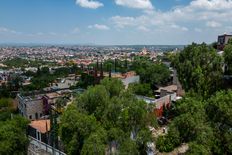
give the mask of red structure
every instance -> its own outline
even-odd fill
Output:
[[[170,95],[166,95],[168,96],[165,96],[161,98],[156,100],[155,103],[155,107],[154,112],[157,118],[158,117],[162,117],[163,115],[164,110],[165,108],[169,109],[171,105],[171,101],[172,103]]]

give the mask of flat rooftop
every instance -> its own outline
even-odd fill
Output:
[[[61,95],[55,92],[51,93],[47,93],[46,96],[49,98],[56,98],[61,96]]]
[[[165,90],[169,92],[173,92],[177,91],[177,85],[168,85],[170,86],[162,87],[161,87],[157,90],[154,92],[161,92],[161,90]]]
[[[20,98],[27,102],[28,101],[38,100],[42,99],[43,95],[44,94],[38,94],[40,95],[35,95],[25,96],[19,95]]]

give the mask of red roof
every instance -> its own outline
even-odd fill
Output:
[[[48,119],[46,120],[40,120],[32,121],[29,125],[33,128],[34,128],[40,132],[41,133],[47,133],[45,132],[50,131],[50,120]]]

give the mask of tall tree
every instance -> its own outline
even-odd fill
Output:
[[[27,154],[27,150],[28,142],[29,142],[26,135],[26,130],[28,123],[28,121],[22,117],[20,116],[14,116],[14,118],[10,120],[2,121],[0,121],[0,154],[4,154],[8,155],[13,154],[18,154],[20,155]]]
[[[217,54],[216,50],[209,46],[204,43],[199,45],[194,43],[193,44],[186,47],[183,51],[176,55],[176,56],[173,62],[174,66],[177,70],[178,73],[178,77],[183,86],[186,91],[191,91],[191,90],[195,92],[199,95],[205,97],[207,97],[218,90],[221,86],[222,76],[222,58]]]
[[[95,117],[99,120],[100,120],[104,110],[109,101],[109,96],[107,91],[105,87],[101,85],[98,85],[94,87],[89,87],[89,89],[77,98],[76,102],[79,109],[86,111],[89,115],[94,114]]]
[[[119,148],[119,155],[139,155],[139,151],[135,142],[135,141],[132,140],[128,138],[129,139],[125,139],[121,144]]]
[[[144,83],[148,83],[152,85],[156,84],[157,85],[166,84],[168,81],[170,77],[170,72],[168,67],[163,64],[151,62],[151,61],[144,58],[140,58],[142,59],[136,59],[133,63],[133,68],[140,77],[141,82]]]
[[[84,142],[84,143],[81,153],[83,155],[88,155],[92,154],[99,155],[103,155],[105,154],[106,144],[106,139],[107,135],[106,131],[102,128],[98,128],[95,132],[91,133],[91,134]]]
[[[65,146],[66,150],[67,153],[71,155],[76,154],[74,155],[82,153],[81,152],[81,150],[84,144],[84,140],[89,137],[90,134],[95,131],[98,127],[97,121],[96,120],[94,116],[89,115],[89,116],[83,113],[80,113],[77,108],[73,105],[72,105],[68,107],[68,108],[64,113],[61,118],[61,123],[59,131],[61,138]]]
[[[63,141],[68,154],[104,154],[104,150],[105,150],[112,154],[114,149],[119,154],[125,154],[127,151],[130,154],[144,154],[148,143],[151,139],[151,133],[148,129],[148,126],[153,126],[156,118],[151,116],[151,111],[145,102],[136,98],[132,93],[127,90],[124,90],[121,81],[111,78],[112,79],[106,78],[100,84],[93,87],[89,87],[83,94],[77,97],[73,104],[69,106],[67,110],[65,110],[61,120],[60,132],[61,138]]]
[[[219,152],[220,153],[224,152],[226,154],[231,154],[232,152],[232,146],[231,142],[232,138],[232,134],[231,130],[232,126],[232,103],[231,105],[232,97],[232,92],[231,90],[227,92],[223,91],[216,93],[216,95],[210,98],[206,107],[206,112],[216,131],[216,136],[218,137],[219,141],[217,145],[221,146],[218,148]]]
[[[100,84],[104,86],[105,86],[106,90],[110,93],[110,97],[117,96],[119,96],[120,92],[122,91],[124,87],[122,81],[118,79],[114,78],[104,78],[101,82]]]
[[[224,51],[224,56],[223,54],[226,66],[226,72],[225,70],[226,74],[227,74],[231,75],[232,73],[232,39],[230,39],[228,43],[229,44],[225,46]]]
[[[202,101],[197,98],[186,96],[182,101],[178,102],[177,101],[175,112],[176,110],[176,116],[170,124],[169,127],[168,134],[162,137],[159,137],[157,141],[157,148],[162,152],[169,152],[171,151],[182,143],[186,143],[193,142],[205,147],[205,150],[210,153],[214,152],[213,151],[213,148],[215,144],[215,139],[214,130],[210,125],[206,116],[205,109],[206,103]],[[196,152],[194,144],[193,149],[190,145],[190,149],[192,149]]]

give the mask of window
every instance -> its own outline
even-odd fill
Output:
[[[32,117],[33,116],[29,115],[29,119],[32,119]]]
[[[35,119],[38,119],[38,113],[35,113]]]
[[[225,40],[224,41],[224,37],[220,37],[219,39],[219,43],[222,44],[224,44]]]

